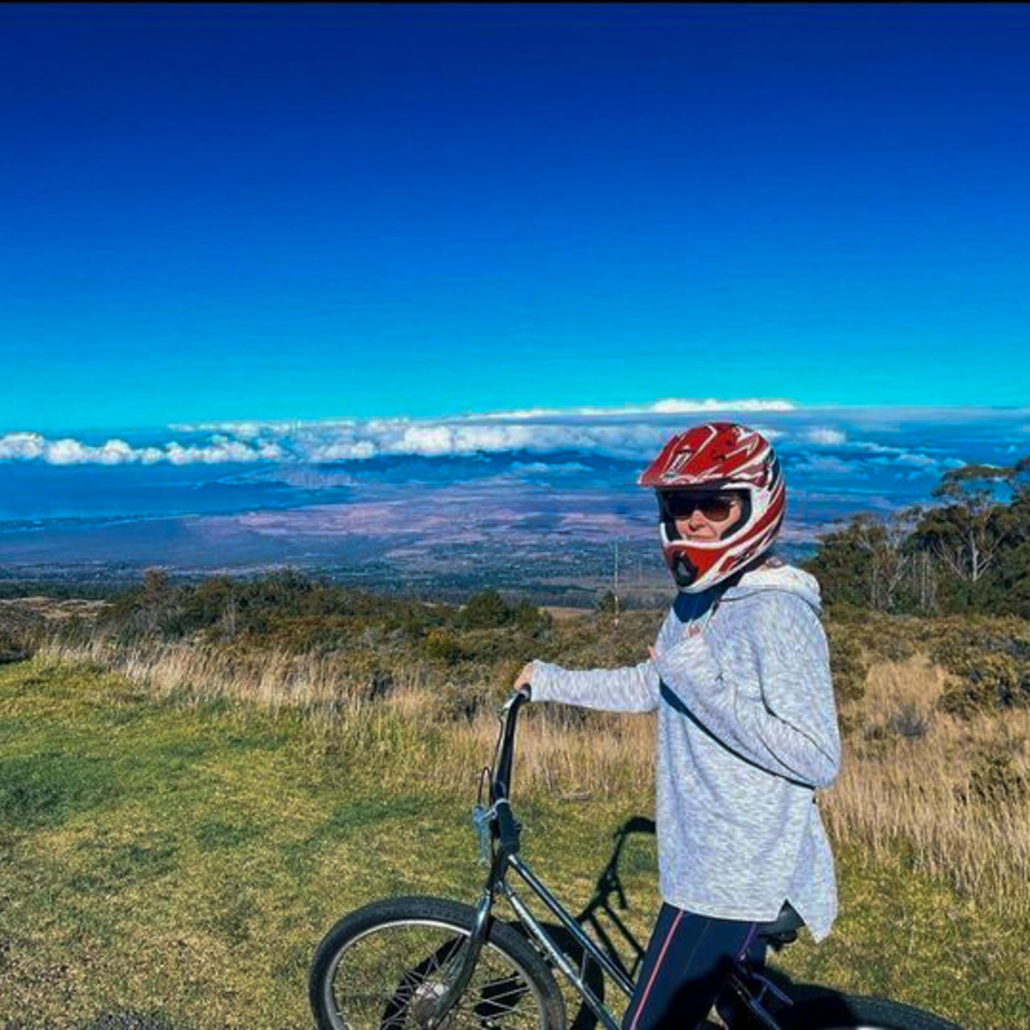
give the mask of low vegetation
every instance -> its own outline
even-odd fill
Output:
[[[489,759],[497,726],[492,710],[527,657],[552,657],[572,666],[613,665],[641,659],[658,625],[659,612],[551,614],[486,591],[461,608],[388,601],[285,574],[261,581],[172,586],[159,575],[112,601],[84,606],[57,600],[4,605],[0,617],[12,654],[36,656],[0,668],[0,1020],[3,1030],[138,1028],[304,1027],[304,968],[317,939],[340,913],[380,895],[415,890],[472,899],[480,875],[467,822],[478,769]],[[842,608],[827,622],[846,748],[842,777],[820,802],[841,863],[842,918],[828,943],[795,945],[779,961],[791,977],[899,997],[970,1026],[1008,1028],[1025,1024],[1030,965],[1023,944],[1030,929],[1030,625],[1018,618],[922,618],[871,614]],[[529,711],[520,741],[515,783],[530,862],[575,905],[586,904],[620,824],[653,808],[653,726],[648,716],[613,716],[542,705]],[[656,906],[652,841],[641,838],[626,855],[627,919],[642,940]]]

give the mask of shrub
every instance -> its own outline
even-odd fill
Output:
[[[514,605],[507,604],[497,590],[490,589],[474,593],[456,615],[454,622],[458,628],[474,630],[496,629],[515,625],[525,632],[534,632],[549,627],[551,623],[550,616],[539,611],[536,606],[525,600],[520,601]]]
[[[970,774],[967,789],[958,791],[960,799],[967,802],[971,800],[987,804],[1021,804],[1030,793],[1030,784],[1026,775],[1016,767],[1010,754],[996,749],[983,749],[975,757]]]
[[[928,732],[930,720],[928,716],[919,710],[917,706],[910,702],[904,704],[893,713],[887,721],[887,728],[898,736],[911,740],[923,737]]]
[[[438,692],[441,714],[447,721],[471,722],[479,711],[488,701],[485,689],[480,686],[460,685],[449,681]]]
[[[460,661],[466,657],[467,653],[461,642],[452,634],[442,629],[437,628],[430,631],[422,642],[421,647],[426,656],[432,659],[440,660],[449,665]]]
[[[514,624],[520,631],[531,634],[534,638],[545,639],[550,636],[553,629],[554,621],[550,613],[542,611],[526,600],[521,600],[512,610],[512,619]]]
[[[869,653],[874,658],[892,662],[903,662],[914,656],[916,652],[916,648],[913,642],[901,631],[897,625],[884,625],[880,623],[875,633],[866,635],[864,642]]]
[[[458,620],[463,627],[471,629],[486,629],[504,626],[511,620],[512,612],[497,590],[485,590],[473,594],[460,612]]]
[[[375,702],[387,698],[393,691],[395,684],[392,674],[388,671],[377,669],[372,674],[368,682],[365,693],[367,700]]]
[[[950,683],[940,701],[942,710],[964,717],[998,708],[1008,708],[1030,704],[1030,638],[1025,625],[1011,620],[993,620],[972,619],[945,623],[931,636],[930,658],[956,677],[956,682]]]
[[[827,631],[830,653],[830,667],[834,688],[838,703],[856,702],[864,696],[868,671],[868,664],[863,657],[861,648],[849,633],[845,634],[842,628],[832,623],[827,626]]]
[[[43,636],[44,620],[39,613],[17,605],[5,605],[0,608],[0,663],[16,661],[31,657]]]
[[[919,631],[921,621],[910,617],[876,614],[847,606],[833,609],[832,626],[840,633],[846,632],[847,637],[859,645],[870,661],[902,662],[912,657],[920,650]]]
[[[990,710],[1000,705],[1008,708],[1019,696],[1020,679],[1018,670],[1013,660],[1008,655],[971,652],[965,661],[958,663],[958,668],[951,666],[951,672],[960,670],[961,680],[948,686],[938,702],[941,709],[952,714],[967,718],[976,713]]]

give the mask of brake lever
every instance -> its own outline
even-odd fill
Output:
[[[489,865],[491,856],[491,838],[490,823],[494,816],[494,807],[487,808],[480,804],[473,806],[472,815],[473,824],[477,837],[478,851],[477,860],[479,865],[484,866]]]

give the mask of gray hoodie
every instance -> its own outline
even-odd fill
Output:
[[[661,895],[667,903],[705,916],[746,921],[774,920],[788,899],[819,941],[828,934],[838,909],[833,859],[815,800],[815,789],[830,786],[839,769],[839,737],[817,581],[799,568],[776,563],[745,574],[734,587],[722,584],[700,594],[679,593],[659,632],[652,659],[628,668],[573,671],[539,661],[533,663],[532,700],[557,701],[610,711],[657,711],[656,817]]]

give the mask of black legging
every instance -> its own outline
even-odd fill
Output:
[[[765,948],[755,939],[760,923],[710,918],[663,904],[650,940],[634,995],[623,1019],[622,1030],[687,1030],[706,1018],[734,963],[746,954],[760,961]]]

